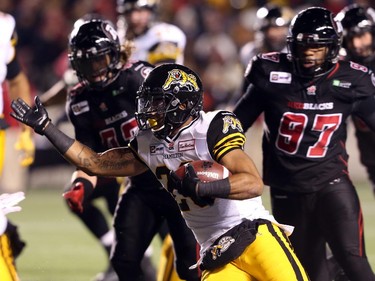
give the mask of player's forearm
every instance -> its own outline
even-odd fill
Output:
[[[133,152],[128,148],[120,148],[108,150],[102,153],[97,153],[88,147],[64,134],[64,133],[59,130],[50,122],[47,125],[44,131],[45,135],[65,159],[89,175],[106,176],[132,176],[137,175],[145,171],[147,167],[135,158]]]

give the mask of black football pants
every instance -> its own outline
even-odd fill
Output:
[[[168,224],[169,232],[173,241],[176,260],[176,270],[181,279],[192,281],[200,280],[198,274],[198,270],[188,270],[189,267],[197,262],[199,250],[195,238],[182,217],[177,204],[170,193],[163,189],[142,190],[142,188],[134,186],[129,188],[121,197],[117,207],[114,221],[114,225],[116,237],[115,245],[112,250],[111,259],[112,265],[119,277],[121,281],[137,281],[142,280],[140,264],[145,252],[164,221]]]
[[[290,238],[293,247],[302,264],[307,271],[312,281],[330,281],[328,266],[326,258],[326,242],[330,247],[333,254],[349,279],[355,281],[371,281],[375,280],[374,274],[369,264],[365,251],[363,227],[363,219],[359,199],[354,186],[347,177],[342,177],[326,185],[317,192],[311,193],[289,193],[279,189],[271,187],[271,201],[273,214],[278,222],[295,226],[295,229]]]

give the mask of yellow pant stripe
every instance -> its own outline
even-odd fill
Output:
[[[8,237],[4,234],[0,236],[0,280],[3,281],[17,281],[19,280],[14,263],[12,252],[10,247],[10,243]]]
[[[245,249],[241,256],[234,260],[230,263],[222,267],[212,271],[204,271],[202,274],[202,281],[224,281],[228,280],[245,281],[266,281],[270,280],[275,281],[309,281],[308,277],[298,259],[295,255],[288,239],[281,229],[275,225],[269,224],[264,224],[259,226],[257,236],[255,241]]]
[[[5,137],[6,133],[5,130],[0,130],[0,176],[1,176],[3,169],[4,160],[5,156]]]

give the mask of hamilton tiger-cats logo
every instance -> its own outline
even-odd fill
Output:
[[[185,72],[179,69],[174,69],[168,72],[168,77],[165,82],[163,86],[163,90],[167,90],[171,88],[171,86],[177,84],[182,88],[186,88],[191,92],[195,90],[195,91],[199,91],[200,90],[196,81],[196,77],[192,74],[188,74]]]

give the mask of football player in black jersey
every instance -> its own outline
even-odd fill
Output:
[[[92,19],[75,26],[69,41],[69,58],[72,68],[75,70],[80,83],[70,91],[66,106],[67,114],[74,127],[76,138],[97,152],[120,146],[126,146],[131,138],[136,135],[138,128],[134,115],[136,93],[144,79],[154,66],[142,61],[131,61],[127,59],[126,54],[120,52],[120,45],[117,33],[108,21],[100,19]],[[174,244],[177,258],[177,271],[184,280],[199,280],[198,271],[187,268],[196,262],[196,242],[191,232],[187,227],[172,197],[164,190],[150,170],[139,175],[129,178],[129,182],[117,205],[114,219],[115,241],[111,251],[111,262],[120,280],[150,280],[150,276],[142,276],[141,267],[141,261],[147,248],[163,222],[167,221]],[[106,226],[103,218],[101,222],[92,218],[100,218],[97,208],[92,204],[93,199],[102,196],[107,199],[110,211],[114,212],[119,190],[115,180],[92,177],[80,170],[76,170],[71,183],[64,195],[73,211],[79,216],[88,227],[93,226],[97,230],[92,232],[99,238],[106,237]],[[96,184],[104,180],[104,184]]]
[[[340,11],[336,17],[342,24],[343,28],[343,48],[339,55],[342,55],[342,59],[359,63],[375,70],[375,10],[370,7],[363,6],[356,4],[351,4]],[[357,139],[361,163],[366,167],[370,181],[371,181],[373,190],[375,194],[375,133],[370,130],[365,124],[364,122],[357,117],[353,117],[353,121],[355,126],[355,134]]]
[[[202,108],[203,94],[202,82],[197,74],[187,67],[176,64],[162,64],[152,70],[138,91],[136,118],[140,131],[127,147],[115,148],[98,154],[88,147],[64,134],[53,125],[37,96],[35,111],[21,99],[12,101],[12,117],[32,127],[37,134],[45,135],[66,159],[87,173],[108,176],[133,176],[138,175],[150,169],[175,199],[187,224],[192,230],[200,246],[200,259],[191,269],[198,267],[202,270],[202,280],[219,281],[227,280],[246,281],[250,280],[305,281],[310,280],[295,254],[287,237],[293,231],[293,227],[278,223],[263,205],[261,198],[263,182],[252,160],[244,151],[245,137],[241,124],[233,113],[226,111],[203,112]],[[231,173],[228,177],[209,182],[201,182],[189,161],[202,160],[208,165],[215,161],[226,167]],[[184,177],[180,178],[173,172],[183,165],[186,167]],[[162,203],[155,198],[156,204]]]
[[[334,20],[331,12],[321,7],[312,7],[302,11],[293,18],[287,39],[288,53],[279,53],[259,54],[248,66],[245,77],[249,84],[247,91],[236,106],[234,111],[247,131],[263,111],[266,128],[263,137],[263,178],[266,184],[270,186],[272,210],[276,219],[295,226],[295,232],[290,238],[299,258],[313,281],[327,281],[332,280],[329,275],[326,256],[326,242],[330,247],[335,257],[349,279],[358,281],[375,280],[374,274],[367,259],[364,244],[363,219],[358,196],[349,176],[348,167],[348,155],[345,148],[346,134],[346,120],[351,115],[358,115],[371,129],[375,131],[375,77],[373,72],[365,66],[352,62],[338,61],[338,54],[342,37],[342,26]]]

